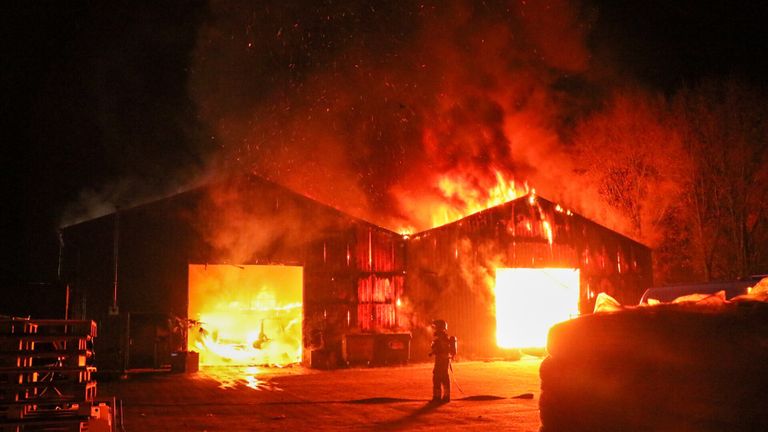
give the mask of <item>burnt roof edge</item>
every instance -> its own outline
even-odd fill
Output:
[[[412,234],[411,237],[415,238],[424,235],[428,235],[433,232],[440,230],[446,229],[455,225],[459,225],[467,219],[474,217],[479,217],[483,214],[492,212],[504,207],[512,206],[522,200],[528,200],[533,195],[537,201],[541,200],[554,207],[560,204],[545,198],[540,195],[533,192],[529,192],[519,197],[501,204],[478,211],[451,222]],[[601,229],[609,231],[637,245],[650,250],[650,247],[632,238],[592,220],[576,212],[571,211],[572,215],[581,219]]]

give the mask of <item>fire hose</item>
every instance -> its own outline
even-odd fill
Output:
[[[455,373],[452,366],[452,362],[449,362],[449,368],[451,373],[451,377],[454,383],[461,394],[465,395],[465,394],[455,377]]]

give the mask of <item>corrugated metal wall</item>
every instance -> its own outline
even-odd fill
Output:
[[[366,332],[390,332],[398,329],[397,301],[402,297],[404,289],[405,258],[405,243],[403,237],[393,232],[359,221],[355,221],[338,231],[330,231],[308,248],[305,263],[305,300],[304,309],[305,359],[310,357],[309,349],[316,348],[308,336],[322,334],[325,349],[340,354],[343,334]]]

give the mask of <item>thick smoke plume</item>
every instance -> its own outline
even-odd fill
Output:
[[[543,2],[401,2],[341,4],[329,1],[310,7],[273,2],[254,6],[249,3],[212,2],[210,19],[200,32],[189,87],[202,119],[212,129],[221,153],[215,169],[251,171],[367,220],[394,229],[409,227],[415,231],[432,227],[434,210],[444,204],[461,210],[469,199],[482,201],[502,177],[522,186],[526,183],[542,194],[591,215],[590,192],[575,182],[566,143],[578,119],[597,106],[602,90],[590,79],[592,59],[585,43],[593,16],[576,2],[558,1]],[[461,188],[462,194],[450,193],[446,184]]]

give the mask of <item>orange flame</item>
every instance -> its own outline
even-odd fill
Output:
[[[514,179],[508,178],[500,171],[496,169],[495,174],[496,184],[486,189],[482,188],[469,178],[461,175],[443,175],[438,180],[437,186],[446,200],[433,211],[432,226],[434,227],[450,223],[469,215],[513,200],[530,192],[527,182],[522,185],[516,183]]]

